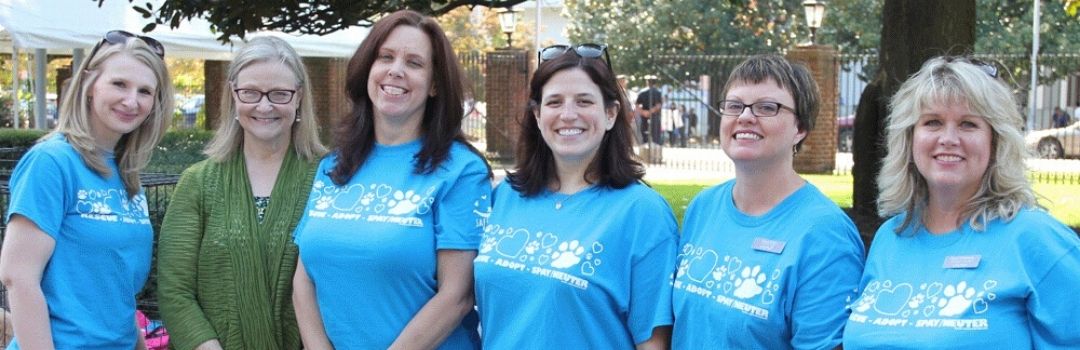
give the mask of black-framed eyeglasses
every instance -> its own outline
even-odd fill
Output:
[[[998,78],[998,70],[996,66],[991,63],[986,62],[975,58],[962,56],[945,56],[944,60],[949,63],[956,62],[961,62],[970,64],[978,68],[992,78]]]
[[[98,51],[105,43],[112,44],[120,44],[124,43],[130,38],[137,38],[141,40],[158,56],[163,59],[165,54],[164,46],[157,40],[147,36],[138,35],[122,30],[111,30],[105,34],[102,40],[95,45],[87,59],[87,63],[95,56]]]
[[[723,116],[740,116],[748,107],[754,117],[773,117],[779,114],[780,110],[785,109],[795,114],[797,112],[792,108],[776,102],[758,102],[751,104],[746,104],[742,102],[733,100],[725,100],[720,102],[720,111]]]
[[[243,89],[239,88],[233,90],[240,102],[250,104],[259,103],[265,95],[269,102],[275,104],[286,104],[291,102],[297,90],[272,90],[264,92],[259,90],[251,89]]]
[[[606,45],[591,43],[583,43],[585,44],[571,45],[559,44],[546,47],[542,49],[538,52],[538,57],[540,62],[551,60],[571,51],[583,58],[599,58],[603,56],[609,68],[611,67],[610,57]]]

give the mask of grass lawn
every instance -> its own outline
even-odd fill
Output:
[[[1040,203],[1047,208],[1053,216],[1067,225],[1075,228],[1080,226],[1080,185],[1072,184],[1060,184],[1034,183],[1035,192],[1045,197],[1040,199]],[[687,206],[694,196],[704,188],[715,185],[714,183],[680,181],[678,182],[652,182],[651,185],[663,196],[667,199],[680,223]],[[842,176],[830,175],[801,175],[817,187],[827,196],[843,208],[850,208],[852,204],[852,188],[853,178],[849,175]]]

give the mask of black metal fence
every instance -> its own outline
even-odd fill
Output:
[[[148,279],[143,289],[137,296],[137,307],[145,313],[150,319],[160,319],[156,291],[156,265],[158,234],[173,190],[180,175],[148,173],[140,176],[147,201],[149,215],[155,236],[150,274]],[[10,196],[8,183],[10,172],[9,164],[13,167],[18,158],[11,162],[7,153],[0,149],[0,182],[0,213],[6,214]],[[0,312],[0,345],[6,345],[9,340],[4,336],[12,334],[6,327],[10,324],[6,319],[9,308],[6,288],[0,285]],[[6,225],[6,220],[0,220],[0,240],[2,240]],[[22,151],[9,153],[22,155]]]

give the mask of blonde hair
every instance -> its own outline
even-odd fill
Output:
[[[229,113],[227,118],[222,118],[214,136],[205,148],[204,153],[214,161],[222,162],[232,157],[234,153],[241,149],[244,133],[242,126],[236,119],[238,115],[233,98],[232,86],[241,70],[253,64],[264,62],[278,62],[289,68],[297,79],[300,100],[297,110],[297,121],[293,123],[291,133],[293,147],[298,156],[309,161],[318,160],[327,150],[318,139],[318,129],[314,115],[312,91],[308,74],[300,57],[290,45],[280,38],[264,36],[252,38],[237,54],[228,67],[225,86],[222,90],[221,111]]]
[[[84,61],[71,79],[69,87],[63,96],[59,113],[60,117],[56,129],[41,139],[48,139],[54,134],[62,134],[90,168],[102,177],[111,177],[111,171],[107,164],[102,152],[113,151],[123,184],[129,198],[138,194],[141,186],[139,178],[139,174],[147,165],[157,144],[163,137],[171,119],[174,106],[172,84],[164,61],[148,45],[138,38],[130,38],[122,44],[110,44],[102,43],[94,56]],[[89,95],[101,73],[100,68],[107,60],[118,55],[127,55],[140,62],[152,70],[157,81],[153,105],[146,119],[134,130],[121,136],[114,150],[103,150],[98,147],[91,130],[92,106]]]
[[[895,232],[902,232],[912,224],[921,226],[929,195],[926,180],[914,165],[913,150],[913,129],[923,110],[934,103],[956,104],[962,103],[985,120],[992,128],[991,157],[978,189],[965,206],[961,218],[968,221],[973,230],[983,230],[989,221],[999,218],[1009,221],[1023,208],[1038,206],[1035,195],[1025,175],[1024,160],[1028,154],[1021,131],[1023,120],[1014,97],[1007,86],[984,70],[981,63],[975,63],[963,58],[937,57],[926,62],[920,70],[903,84],[891,101],[891,112],[887,118],[886,139],[888,149],[878,180],[880,195],[878,202],[880,216],[885,217],[907,212],[903,222]]]

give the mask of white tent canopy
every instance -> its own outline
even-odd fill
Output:
[[[106,30],[121,29],[141,35],[141,30],[149,21],[132,9],[132,3],[126,0],[106,0],[99,9],[96,1],[80,0],[0,0],[0,51],[11,53],[13,46],[24,52],[34,49],[46,49],[49,54],[69,55],[76,48],[89,49],[99,42]],[[243,43],[234,38],[233,45],[220,43],[205,20],[194,19],[181,23],[179,28],[173,29],[161,24],[147,35],[163,43],[166,49],[166,57],[228,60]],[[285,39],[304,57],[350,57],[367,33],[369,28],[355,27],[323,36],[309,35],[295,35],[276,32],[249,33],[248,36],[273,35]],[[159,5],[162,0],[149,0],[152,4]]]

